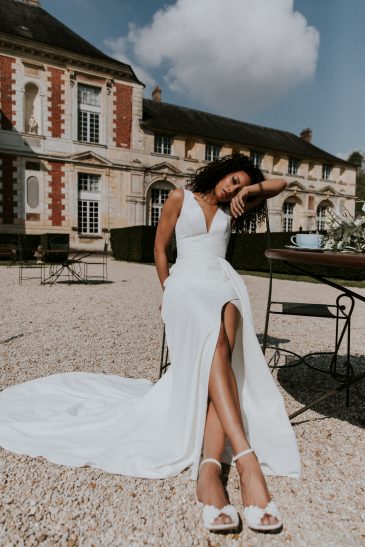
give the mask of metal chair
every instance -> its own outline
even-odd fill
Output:
[[[34,256],[35,250],[30,251],[29,249],[25,252],[23,242],[19,236],[18,242],[17,253],[17,257],[19,258],[18,267],[18,274],[19,285],[23,285],[23,280],[38,279],[42,283],[46,276],[46,265],[44,261],[44,252],[40,254],[41,262],[34,259],[29,259],[30,254]],[[24,275],[28,270],[30,274]]]
[[[165,326],[164,324],[163,329],[162,342],[160,360],[159,379],[164,374],[171,363],[169,359],[169,352],[168,347],[166,341],[166,335]],[[177,255],[176,238],[175,231],[174,231],[171,242],[169,252],[172,264],[176,261]]]
[[[171,363],[169,360],[169,351],[166,342],[166,336],[165,327],[164,325],[163,330],[162,346],[161,350],[160,363],[159,378],[163,377],[162,376],[167,370]]]
[[[84,269],[84,276],[86,280],[93,278],[97,278],[106,281],[107,279],[107,266],[108,246],[108,242],[109,241],[105,240],[103,250],[102,256],[102,260],[96,261],[83,261]],[[98,275],[92,274],[94,275],[89,275],[89,267],[102,267],[102,273]]]
[[[344,377],[347,383],[346,398],[346,406],[349,406],[349,383],[354,373],[353,368],[350,363],[350,341],[351,317],[354,306],[354,300],[350,295],[340,294],[334,304],[293,302],[272,300],[274,274],[272,260],[268,257],[269,269],[269,285],[264,332],[262,342],[262,350],[265,355],[267,348],[274,351],[268,362],[268,366],[273,370],[297,366],[303,364],[314,370],[329,374],[337,381],[343,381]],[[270,315],[284,315],[302,317],[312,317],[335,320],[335,345],[333,351],[312,352],[302,356],[293,351],[281,347],[268,345]],[[307,361],[309,359],[321,355],[332,355],[328,370],[324,370]],[[339,351],[344,339],[346,343],[346,374],[337,373]],[[293,418],[322,400],[323,396],[289,416]],[[271,248],[271,237],[268,214],[266,208],[267,248]],[[286,364],[278,365],[281,357],[280,353],[286,354]]]
[[[19,285],[22,285],[23,280],[36,279],[40,280],[41,284],[45,278],[45,270],[46,264],[35,263],[37,261],[29,262],[24,261],[18,265],[19,281]],[[29,270],[36,273],[36,275],[24,275],[24,269],[25,271]]]

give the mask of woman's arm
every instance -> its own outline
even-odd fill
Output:
[[[154,255],[157,272],[161,285],[169,275],[167,249],[171,241],[174,229],[183,203],[184,195],[183,189],[177,189],[170,192],[169,196],[163,207],[157,228],[154,247]]]
[[[274,197],[283,191],[287,185],[286,179],[270,179],[244,187],[231,201],[230,207],[233,217],[237,218],[245,212],[256,206],[265,199]]]

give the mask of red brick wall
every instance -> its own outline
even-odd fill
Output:
[[[115,131],[115,140],[116,146],[121,147],[130,148],[131,144],[132,113],[132,87],[119,84],[115,84],[115,90],[114,113],[115,117],[114,121]]]
[[[3,224],[14,224],[14,220],[17,216],[14,211],[14,209],[17,205],[17,192],[15,187],[16,183],[16,175],[17,169],[15,163],[16,159],[15,157],[0,155],[0,180],[2,184],[2,190],[0,190],[0,204],[2,207],[2,213],[0,214]]]
[[[52,221],[52,226],[61,226],[63,221],[65,220],[64,212],[65,206],[61,201],[65,198],[64,189],[65,186],[63,181],[64,173],[64,163],[56,162],[49,162],[50,190],[47,196],[51,199],[51,203],[47,205],[51,213],[48,218]]]
[[[7,57],[0,56],[0,113],[1,111],[0,120],[0,129],[7,130],[11,130],[13,125],[13,117],[15,114],[15,91],[14,87],[15,81],[15,68],[13,68],[13,63],[15,63],[15,59]]]
[[[48,85],[49,98],[48,103],[48,129],[52,137],[59,138],[64,135],[64,116],[65,112],[64,107],[65,102],[64,100],[62,87],[61,87],[64,82],[62,69],[49,68]]]

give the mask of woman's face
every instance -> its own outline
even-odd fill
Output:
[[[217,183],[214,189],[214,194],[218,202],[230,202],[232,199],[242,188],[251,184],[251,180],[248,174],[244,171],[237,171],[228,174]]]

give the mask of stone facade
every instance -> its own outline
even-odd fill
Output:
[[[182,186],[194,170],[206,163],[206,148],[210,143],[201,135],[184,134],[177,126],[173,135],[154,130],[141,123],[144,115],[143,86],[128,67],[111,59],[93,59],[88,56],[37,43],[2,33],[0,24],[0,233],[27,233],[60,232],[69,233],[71,246],[102,249],[104,237],[111,228],[156,223],[169,189]],[[272,230],[315,229],[320,208],[331,206],[340,212],[344,207],[353,212],[356,169],[335,157],[328,168],[322,161],[307,157],[293,158],[284,151],[276,152],[265,147],[254,149],[246,143],[216,141],[222,155],[233,150],[258,156],[266,177],[285,177],[289,183],[286,191],[269,202]],[[161,138],[170,144],[170,148],[160,149],[157,140]]]

